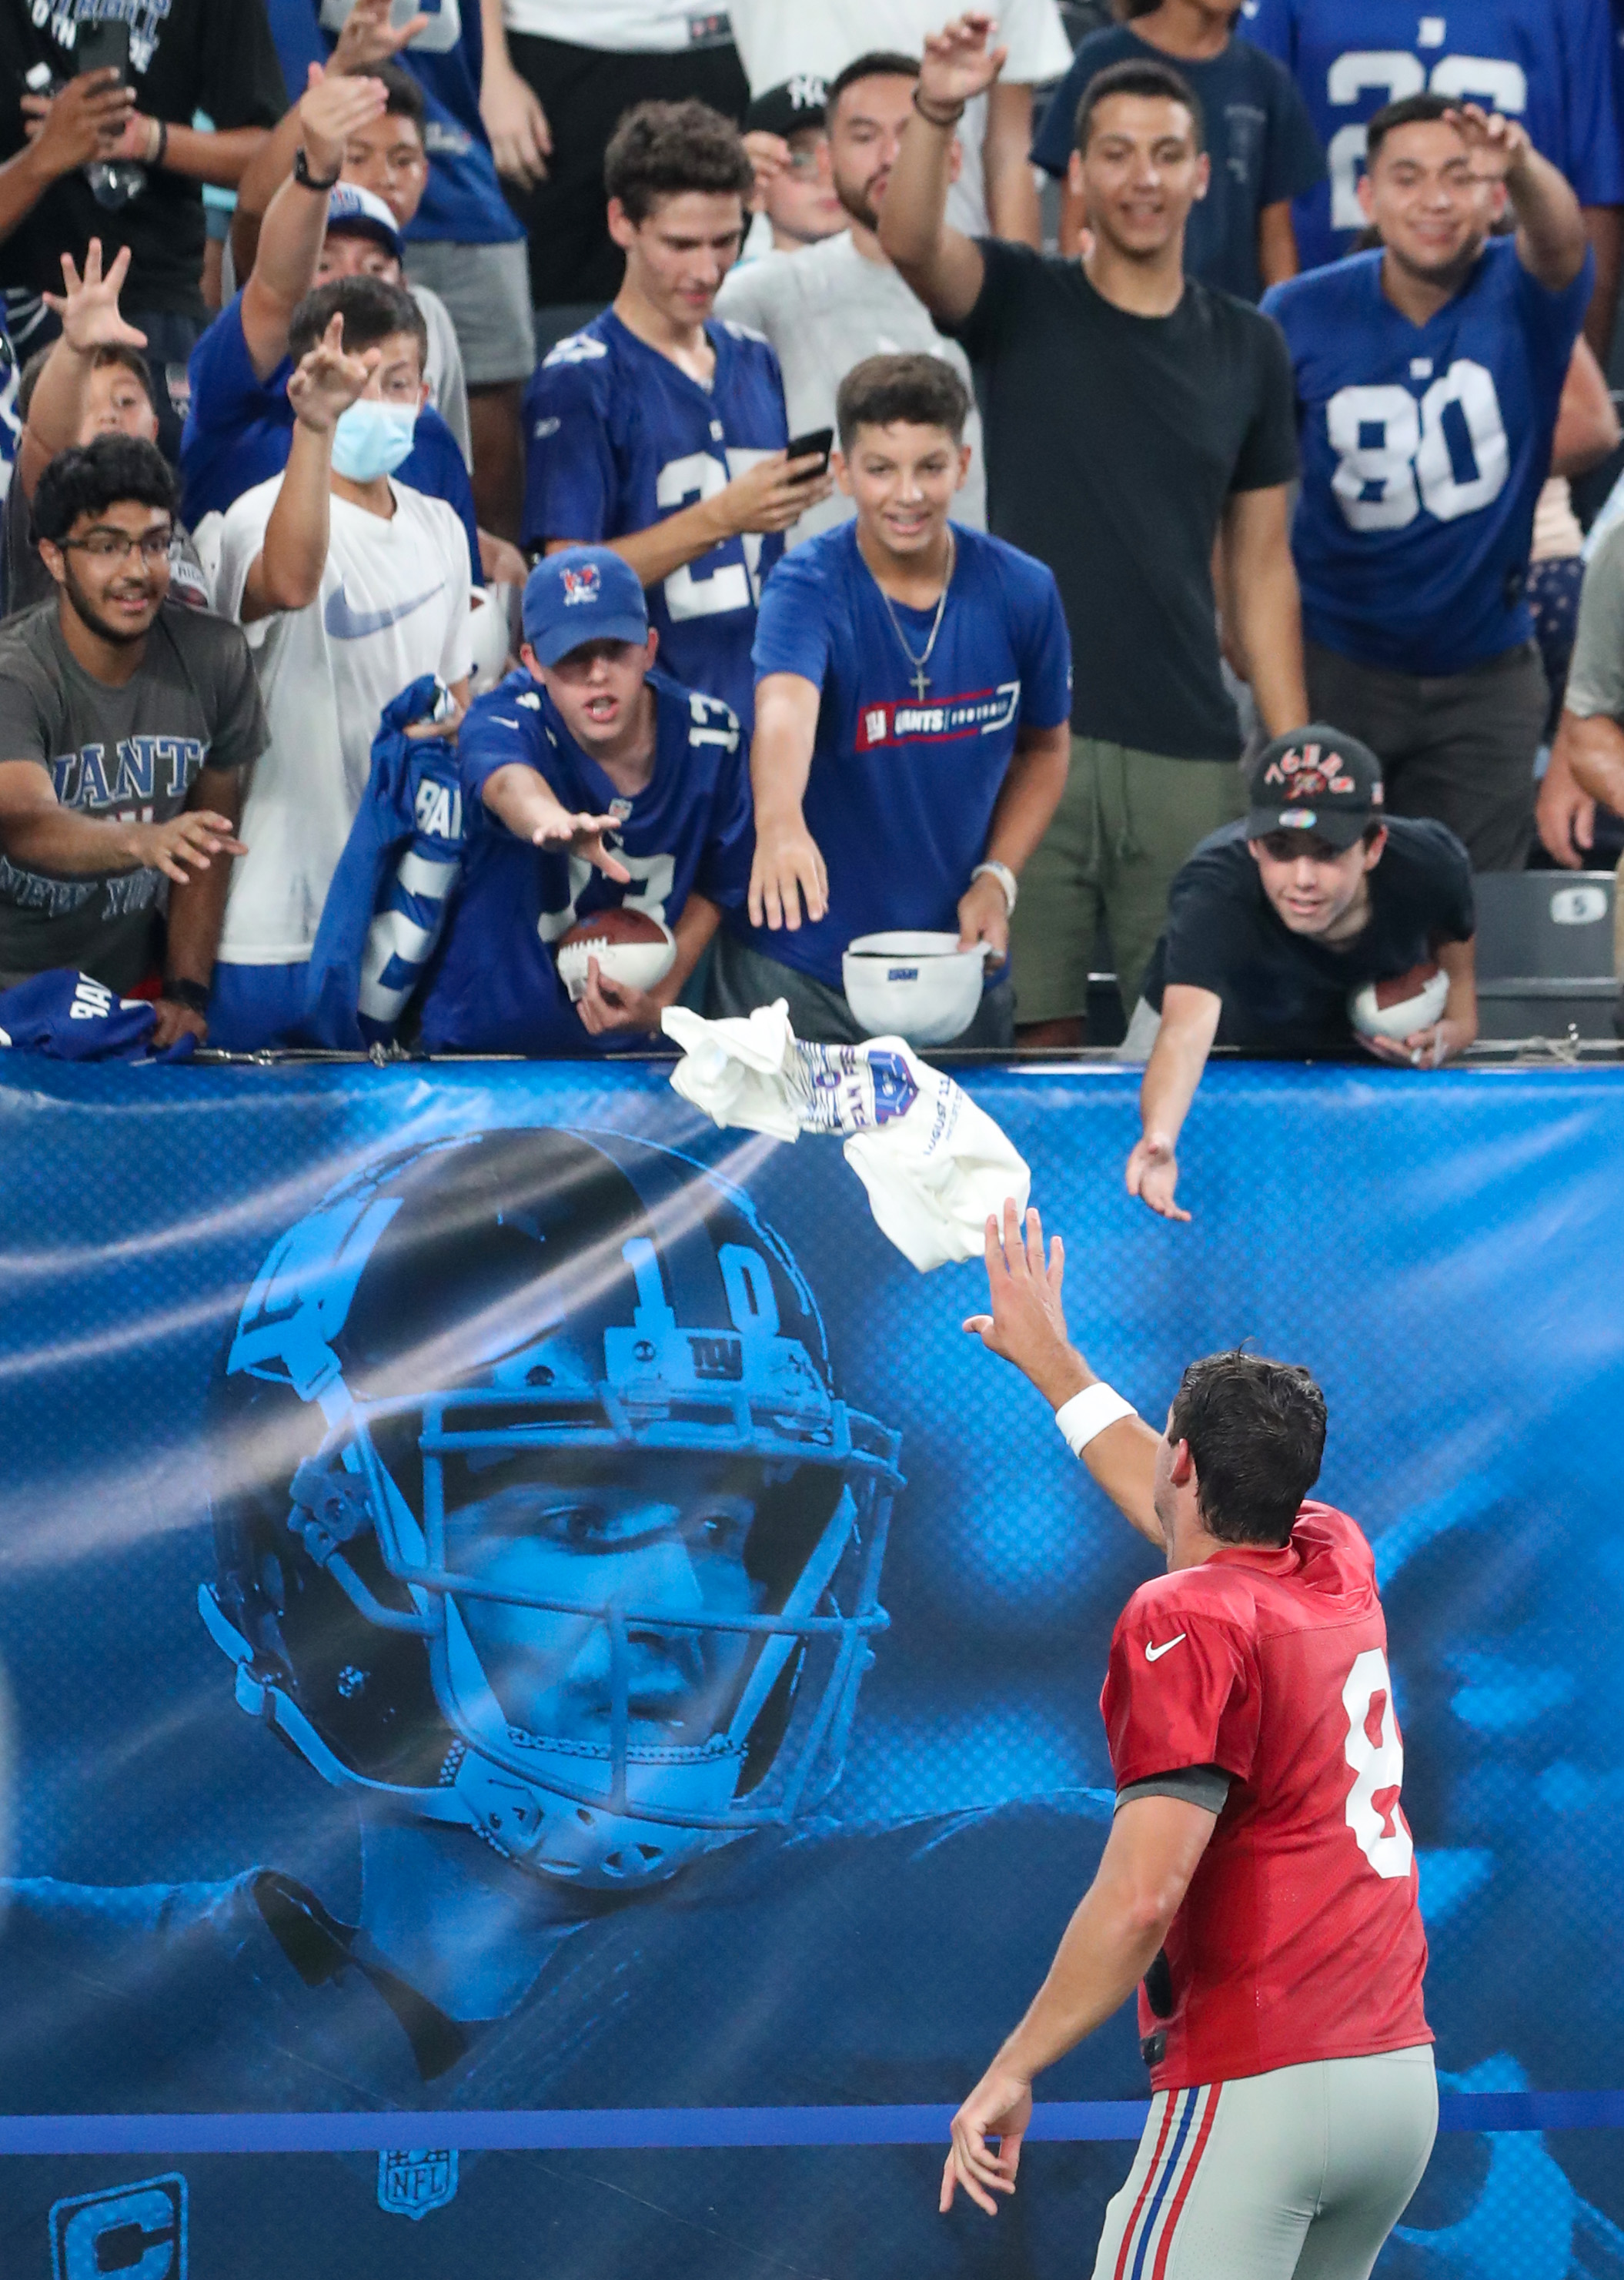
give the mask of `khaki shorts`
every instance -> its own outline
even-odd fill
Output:
[[[1139,996],[1143,975],[1163,926],[1170,882],[1199,839],[1245,813],[1244,785],[1234,762],[1188,760],[1153,754],[1097,739],[1074,736],[1067,786],[1044,838],[1022,874],[1012,931],[1017,1021],[1023,1024],[1087,1014],[1089,969],[1100,919],[1108,929],[1125,1012],[1131,1012]]]
[[[1420,2045],[1386,2054],[1322,2060],[1155,2097],[1128,2179],[1107,2208],[1093,2280],[1365,2280],[1426,2168],[1437,2128],[1437,2093],[1431,2046]]]

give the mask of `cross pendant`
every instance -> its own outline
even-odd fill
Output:
[[[930,677],[927,674],[921,663],[916,666],[914,672],[910,677],[916,692],[917,698],[922,704],[930,683]]]

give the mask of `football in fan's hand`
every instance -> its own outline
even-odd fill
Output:
[[[1421,962],[1401,974],[1365,984],[1349,994],[1349,1017],[1356,1032],[1365,1036],[1402,1040],[1435,1024],[1443,1015],[1448,997],[1449,979],[1435,962]]]
[[[589,959],[596,959],[601,976],[627,989],[646,992],[667,975],[677,955],[674,936],[663,922],[643,912],[621,906],[604,910],[578,922],[560,938],[554,948],[558,970],[573,1003],[581,999],[587,989]]]

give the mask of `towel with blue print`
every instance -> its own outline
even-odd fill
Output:
[[[69,1060],[119,1059],[135,1061],[172,1061],[191,1058],[197,1040],[189,1033],[156,1055],[150,1049],[158,1012],[150,999],[121,998],[91,976],[71,967],[48,970],[0,993],[0,1047],[38,1052],[53,1059]]]
[[[464,838],[463,798],[456,746],[444,737],[409,738],[407,727],[433,718],[448,696],[434,674],[417,678],[386,708],[372,751],[368,784],[327,895],[311,959],[305,1031],[311,1042],[335,1050],[360,1050],[393,1041],[441,937],[450,895],[460,876]]]

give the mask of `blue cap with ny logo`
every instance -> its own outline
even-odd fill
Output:
[[[524,590],[522,612],[523,634],[538,663],[550,666],[576,649],[596,641],[611,640],[645,643],[649,631],[646,602],[638,577],[623,558],[604,546],[575,546],[546,556],[532,570]]]

